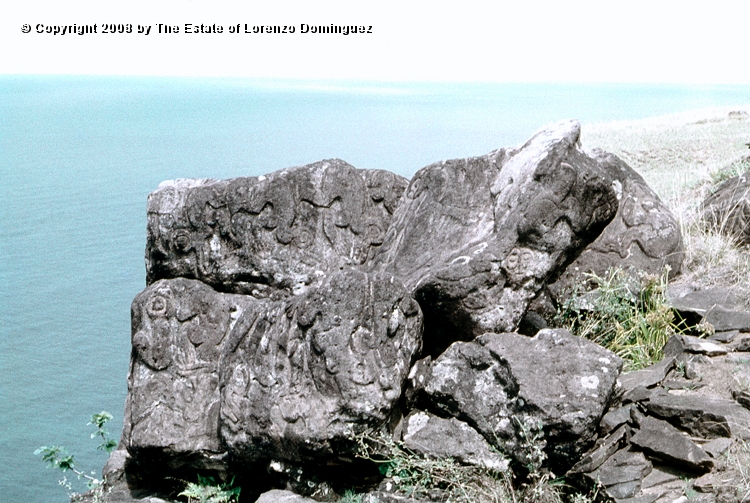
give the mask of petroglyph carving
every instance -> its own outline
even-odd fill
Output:
[[[358,170],[340,160],[330,160],[277,172],[266,176],[219,181],[213,180],[178,180],[164,183],[149,198],[149,217],[147,255],[147,279],[149,284],[162,278],[183,277],[198,279],[226,291],[276,298],[299,293],[320,280],[320,272],[367,263],[382,243],[391,219],[406,186],[406,180],[389,172],[372,170]]]

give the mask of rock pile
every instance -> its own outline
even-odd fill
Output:
[[[667,263],[677,273],[682,260],[682,240],[674,218],[638,175],[613,155],[581,149],[578,122],[566,121],[542,130],[522,146],[472,158],[446,161],[424,167],[409,181],[388,172],[357,169],[337,159],[257,177],[228,180],[180,180],[164,183],[148,197],[147,287],[132,304],[132,351],[123,437],[106,468],[113,502],[149,501],[175,496],[175,479],[193,479],[196,473],[253,481],[255,492],[243,484],[243,501],[254,501],[260,490],[285,487],[301,495],[273,490],[257,501],[331,500],[347,483],[374,488],[384,479],[373,465],[356,457],[358,435],[379,430],[425,458],[451,458],[463,464],[519,474],[539,460],[556,473],[601,482],[614,499],[645,497],[648,477],[663,464],[697,472],[709,472],[720,445],[695,440],[744,435],[745,411],[731,396],[720,403],[662,390],[674,382],[687,382],[696,364],[690,356],[702,351],[705,358],[728,358],[719,345],[680,337],[666,349],[670,357],[655,368],[620,376],[622,361],[610,351],[561,329],[518,329],[540,295],[557,302],[582,274],[615,265],[657,273]],[[399,501],[381,486],[369,500]]]
[[[594,447],[567,473],[567,478],[583,477],[602,486],[605,493],[617,501],[647,503],[676,501],[685,494],[686,488],[703,501],[741,501],[744,495],[737,492],[743,481],[731,457],[724,456],[734,445],[736,449],[746,449],[743,442],[750,437],[750,411],[740,403],[750,374],[749,358],[731,353],[739,348],[737,344],[725,344],[683,335],[674,335],[664,348],[665,360],[646,369],[620,375],[617,396],[598,425],[599,436]]]

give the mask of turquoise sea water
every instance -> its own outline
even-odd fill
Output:
[[[144,257],[147,195],[161,180],[182,177],[229,177],[254,175],[337,156],[360,168],[383,168],[410,177],[418,168],[440,159],[484,154],[494,148],[521,143],[543,124],[574,116],[585,123],[645,117],[713,106],[740,106],[750,104],[750,87],[699,87],[639,85],[313,83],[309,82],[196,79],[0,76],[0,455],[5,459],[0,474],[0,503],[67,502],[66,492],[57,484],[58,474],[47,470],[33,451],[41,445],[61,444],[75,454],[81,467],[99,471],[106,457],[88,437],[90,414],[106,409],[116,416],[110,430],[117,435],[121,427],[130,347],[129,305],[145,284]]]

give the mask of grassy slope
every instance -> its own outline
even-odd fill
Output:
[[[730,240],[706,231],[699,225],[698,210],[703,199],[715,187],[717,182],[750,168],[749,151],[746,143],[750,142],[750,106],[729,109],[711,109],[634,121],[582,125],[582,142],[585,148],[600,148],[618,155],[643,176],[648,183],[669,206],[680,221],[686,246],[686,257],[680,281],[697,283],[707,286],[724,286],[733,288],[750,307],[750,253],[733,245]]]

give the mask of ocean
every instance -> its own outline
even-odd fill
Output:
[[[89,437],[91,415],[106,409],[115,416],[108,429],[120,438],[130,347],[130,302],[145,285],[146,197],[164,179],[193,177],[220,178],[257,175],[336,156],[357,167],[387,169],[408,177],[421,167],[442,159],[477,155],[525,141],[543,124],[574,117],[586,124],[642,118],[702,108],[750,105],[750,86],[617,85],[613,84],[451,84],[61,76],[0,76],[0,380],[0,454],[6,460],[0,473],[0,501],[16,503],[63,503],[69,500],[65,489],[58,485],[59,473],[47,469],[33,450],[43,445],[62,445],[74,454],[78,467],[99,473],[106,456]],[[86,486],[73,479],[74,489],[83,490]]]

